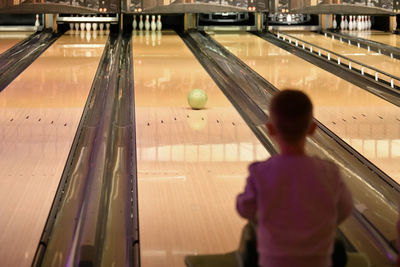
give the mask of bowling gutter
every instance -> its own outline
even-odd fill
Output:
[[[44,31],[42,32],[33,34],[0,55],[0,92],[5,88],[21,73],[41,55],[51,45],[64,33],[56,33],[48,31]]]
[[[332,160],[339,166],[344,179],[352,191],[355,202],[355,208],[352,217],[342,224],[340,228],[352,245],[360,251],[368,254],[373,264],[380,265],[392,264],[395,260],[397,252],[393,245],[397,237],[395,223],[398,217],[397,204],[400,192],[400,186],[318,121],[316,121],[318,128],[314,136],[308,139],[307,144],[308,153]],[[183,40],[202,65],[238,111],[261,142],[271,154],[275,154],[277,150],[267,133],[264,125],[268,118],[268,105],[272,96],[279,90],[255,72],[239,59],[205,33],[190,32],[181,36]]]
[[[76,266],[80,265],[101,266],[139,266],[139,253],[136,175],[135,140],[133,85],[131,78],[133,74],[130,36],[125,36],[112,34],[106,43],[72,147],[38,248],[32,266]]]

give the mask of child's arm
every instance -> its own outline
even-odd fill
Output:
[[[353,201],[352,196],[349,190],[341,178],[340,177],[339,183],[339,187],[338,212],[338,225],[344,221],[351,213],[353,208]],[[340,176],[339,172],[338,170],[338,175]]]
[[[246,187],[244,192],[238,195],[236,205],[238,213],[243,217],[251,220],[255,218],[256,216],[257,205],[256,196],[256,189],[255,180],[251,173],[252,165],[249,168],[250,174],[248,178],[247,179]]]

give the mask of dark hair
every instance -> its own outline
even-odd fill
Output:
[[[285,141],[290,143],[294,143],[300,140],[306,136],[312,117],[313,107],[311,101],[307,95],[300,91],[289,89],[285,89],[273,97],[270,106],[270,115],[277,130]]]

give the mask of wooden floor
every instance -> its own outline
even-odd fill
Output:
[[[346,42],[341,41],[337,39],[334,40],[330,37],[326,37],[320,34],[312,32],[304,32],[298,33],[291,32],[290,35],[297,37],[310,43],[329,50],[342,55],[349,58],[365,64],[393,75],[398,77],[400,73],[400,60],[395,58],[391,58],[386,55],[377,53],[376,51],[368,51],[368,50],[354,45],[350,45]]]
[[[400,36],[397,34],[393,34],[389,32],[378,31],[376,30],[372,30],[370,31],[364,31],[360,32],[356,31],[348,32],[350,31],[345,31],[345,33],[356,36],[361,38],[368,39],[373,41],[378,42],[396,47],[400,47]]]
[[[0,94],[0,223],[0,266],[30,266],[46,221],[75,133],[107,37],[97,36],[95,41],[90,37],[66,33],[58,40],[6,88]]]
[[[0,54],[7,50],[19,42],[33,34],[32,32],[0,32]]]
[[[245,33],[241,34],[215,34],[211,36],[236,55],[266,79],[279,89],[294,88],[305,91],[311,98],[315,106],[315,117],[399,183],[400,183],[400,166],[398,162],[400,158],[400,108],[354,85],[287,52],[252,34]]]
[[[241,229],[245,221],[239,218],[235,210],[235,197],[243,188],[247,173],[247,166],[251,161],[268,158],[267,153],[235,110],[177,35],[171,32],[163,32],[162,35],[137,35],[133,37],[133,44],[135,91],[139,192],[139,212],[142,267],[169,266],[184,266],[184,255],[226,252],[237,248]],[[187,93],[193,88],[201,88],[207,92],[209,99],[206,110],[189,110],[186,100]]]

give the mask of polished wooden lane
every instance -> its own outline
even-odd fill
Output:
[[[388,102],[330,73],[287,52],[252,34],[243,33],[241,34],[214,34],[213,37],[261,75],[279,89],[290,88],[295,88],[305,91],[311,98],[315,106],[315,117],[334,132],[380,168],[399,183],[400,181],[400,166],[397,162],[400,158],[400,109]]]
[[[242,227],[245,221],[238,216],[235,210],[235,197],[243,188],[247,174],[247,167],[250,162],[266,158],[268,154],[232,106],[181,40],[174,32],[164,32],[160,35],[135,34],[133,41],[136,122],[139,208],[141,263],[143,267],[168,266],[184,266],[183,259],[187,254],[223,253],[237,248]],[[201,88],[207,92],[209,99],[206,110],[192,110],[187,107],[186,94],[193,88]]]
[[[358,47],[336,39],[334,40],[330,37],[326,37],[320,34],[311,32],[289,32],[289,34],[300,39],[305,40],[310,43],[329,50],[370,66],[396,76],[400,76],[400,60],[395,58],[391,58],[386,55],[380,54],[374,51],[369,51],[363,48],[358,48]]]
[[[0,32],[0,54],[4,52],[24,39],[30,36],[34,32]]]
[[[7,87],[0,94],[0,211],[2,215],[0,219],[0,266],[30,266],[46,221],[75,133],[90,88],[106,41],[107,36],[83,36],[67,33],[61,37],[36,60]]]
[[[357,31],[353,31],[349,32],[349,31],[345,32],[345,33],[362,38],[367,39],[396,47],[400,48],[400,36],[396,34],[393,34],[389,32],[378,31],[376,30],[372,30],[370,31],[363,31],[359,32]]]

